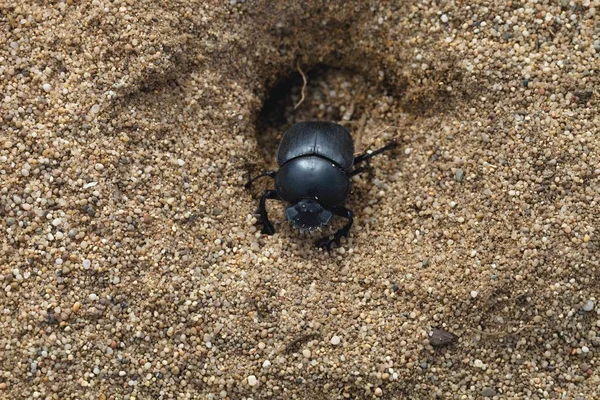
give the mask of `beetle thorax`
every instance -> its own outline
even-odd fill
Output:
[[[302,156],[288,162],[280,168],[275,179],[275,189],[283,200],[291,204],[296,204],[305,199],[317,200],[318,204],[326,208],[330,208],[343,203],[346,199],[349,191],[349,179],[346,173],[329,160],[315,156]]]

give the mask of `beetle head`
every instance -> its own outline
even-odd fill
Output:
[[[285,212],[287,218],[292,224],[296,228],[302,231],[312,231],[328,224],[332,217],[332,213],[321,206],[316,200],[308,199],[304,199],[293,205],[287,208]]]

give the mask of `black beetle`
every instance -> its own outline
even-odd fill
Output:
[[[328,224],[334,214],[345,218],[349,221],[331,237],[326,237],[317,241],[315,245],[330,249],[334,242],[339,246],[342,235],[347,237],[353,222],[353,212],[343,206],[350,192],[350,177],[362,172],[365,168],[355,166],[397,145],[394,141],[379,149],[354,156],[354,143],[348,130],[339,124],[319,121],[306,121],[297,123],[284,133],[277,154],[277,162],[280,167],[278,171],[267,171],[249,180],[245,186],[248,190],[256,179],[267,176],[275,179],[275,190],[267,190],[260,199],[259,212],[263,226],[262,233],[273,235],[275,230],[267,215],[266,204],[267,199],[281,200],[289,204],[285,212],[287,219],[300,231],[312,231]]]

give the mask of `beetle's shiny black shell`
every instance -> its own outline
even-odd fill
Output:
[[[316,121],[307,121],[297,123],[285,132],[280,143],[277,155],[277,162],[281,167],[287,162],[297,157],[314,155],[331,160],[343,169],[347,170],[353,165],[354,157],[354,146],[352,138],[348,130],[342,126],[332,122]]]
[[[284,165],[279,170],[275,179],[275,189],[282,199],[288,203],[295,204],[304,199],[312,199],[316,200],[325,207],[331,207],[342,204],[348,195],[350,187],[349,179],[346,173],[341,169],[330,161],[314,155],[295,158]]]

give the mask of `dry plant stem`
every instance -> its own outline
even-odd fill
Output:
[[[306,77],[301,68],[300,65],[299,61],[298,61],[296,66],[298,71],[301,75],[303,80],[303,85],[301,91],[301,98],[298,103],[294,106],[294,109],[297,109],[303,102],[305,98],[305,91],[307,83],[307,81]]]

